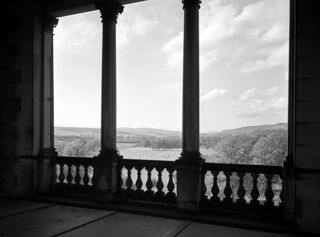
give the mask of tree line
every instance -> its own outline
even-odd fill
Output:
[[[245,133],[226,134],[220,133],[209,135],[201,135],[200,140],[200,145],[201,147],[215,151],[212,155],[208,155],[204,157],[208,163],[213,160],[225,163],[252,164],[275,165],[282,165],[283,162],[287,153],[287,129],[279,128],[275,129],[261,130]],[[78,136],[60,135],[55,137],[55,146],[59,155],[81,157],[93,157],[99,153],[100,145],[100,138],[95,136]],[[134,147],[145,147],[157,150],[177,149],[181,148],[182,141],[181,137],[169,137],[159,138],[143,137],[139,139],[136,137],[130,137],[127,141],[125,136],[121,136],[118,141],[122,142],[135,143]]]

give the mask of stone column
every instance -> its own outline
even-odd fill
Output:
[[[283,185],[283,197],[282,204],[284,208],[284,215],[286,219],[292,223],[294,223],[295,203],[295,199],[293,198],[295,195],[295,186],[294,173],[295,163],[294,159],[295,155],[295,99],[294,95],[295,93],[295,81],[294,83],[295,75],[296,60],[293,56],[296,54],[295,49],[296,42],[295,17],[294,1],[290,1],[290,13],[289,46],[289,69],[288,73],[289,77],[288,86],[288,153],[283,165],[283,174],[284,178],[282,183]]]
[[[200,0],[183,0],[184,18],[184,40],[183,63],[183,121],[182,140],[183,140],[181,157],[176,161],[177,169],[177,180],[178,184],[177,191],[177,200],[178,208],[188,210],[196,211],[198,208],[201,191],[201,166],[203,162],[199,150],[199,16]]]
[[[58,24],[58,19],[50,15],[46,15],[43,20],[43,30],[42,67],[42,76],[41,99],[41,145],[39,163],[39,192],[47,192],[49,187],[51,183],[52,173],[53,168],[51,164],[53,159],[57,154],[54,147],[54,121],[53,82],[54,78],[53,71],[53,31],[54,27]]]
[[[56,153],[54,146],[54,106],[53,97],[54,99],[53,90],[54,71],[53,66],[53,31],[54,27],[58,24],[58,19],[52,16],[46,16],[44,22],[43,45],[43,70],[42,93],[42,147],[42,155],[55,155]]]
[[[102,39],[102,97],[101,106],[102,104],[101,113],[101,147],[100,154],[94,158],[94,175],[95,189],[98,199],[105,201],[109,201],[115,198],[116,191],[117,191],[118,178],[117,161],[122,157],[117,153],[116,142],[116,26],[118,15],[123,12],[123,6],[117,1],[96,2],[96,7],[100,10],[103,28]]]

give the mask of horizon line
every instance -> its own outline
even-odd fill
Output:
[[[264,126],[271,125],[284,124],[288,124],[288,122],[277,122],[279,123],[271,124],[263,124],[249,125],[237,127],[230,128],[219,130],[214,130],[216,131],[211,130],[207,131],[200,131],[200,133],[206,133],[219,132],[227,130],[231,130],[241,128],[247,127]],[[182,134],[182,130],[175,130],[162,128],[150,127],[127,127],[123,126],[125,127],[117,127],[117,130],[122,128],[135,129],[147,129],[164,130],[176,132],[181,132]],[[101,127],[91,127],[73,126],[64,126],[56,125],[58,126],[54,126],[54,128],[58,127],[63,128],[78,128],[97,129],[101,129]]]

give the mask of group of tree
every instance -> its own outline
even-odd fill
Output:
[[[92,136],[55,136],[55,147],[59,155],[65,156],[78,157],[92,157],[97,155],[100,149],[100,139],[96,137]]]
[[[219,156],[219,160],[223,162],[230,163],[252,164],[275,165],[282,165],[287,153],[287,129],[275,129],[273,130],[256,131],[251,133],[228,135],[223,136],[207,137],[202,139],[207,149],[213,149],[217,151],[216,156]]]
[[[155,150],[166,149],[164,150],[172,149],[176,149],[181,148],[182,141],[180,137],[166,137],[164,138],[145,139],[143,141],[136,145],[137,146],[139,146],[151,148]]]

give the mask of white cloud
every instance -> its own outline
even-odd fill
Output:
[[[265,95],[269,97],[270,96],[274,94],[279,88],[277,86],[273,86],[275,87],[272,87],[268,89],[265,91]]]
[[[268,109],[270,108],[274,110],[286,110],[287,108],[287,103],[288,103],[287,99],[283,97],[278,97],[280,98],[275,98],[270,101],[266,104],[266,108]]]
[[[219,0],[211,0],[202,3],[200,14],[200,69],[203,71],[210,67],[213,63],[225,61],[224,65],[228,66],[235,65],[244,73],[251,73],[265,69],[273,68],[273,67],[286,64],[288,59],[288,31],[289,23],[288,0],[267,0],[250,3],[244,6],[237,8],[235,3]],[[167,41],[163,46],[164,52],[168,55],[167,65],[174,67],[180,67],[182,64],[183,33],[182,32]],[[166,48],[170,48],[170,50],[165,50]]]
[[[81,14],[67,16],[60,19],[60,21],[54,30],[55,37],[54,42],[56,48],[63,48],[64,51],[68,51],[69,48],[80,47],[86,46],[86,48],[95,46],[95,45],[99,44],[99,39],[101,45],[101,30],[102,28],[101,23],[100,16],[98,11],[94,11]]]
[[[203,52],[200,56],[199,62],[200,66],[200,70],[203,71],[207,68],[213,63],[219,61],[219,51],[217,50],[213,50],[215,51],[207,52]]]
[[[131,42],[131,40],[132,40],[145,35],[150,31],[156,26],[160,23],[155,19],[150,19],[145,17],[140,13],[139,13],[135,15],[129,15],[123,14],[119,20],[119,23],[121,20],[121,24],[118,24],[117,31],[117,44],[120,46],[125,45]]]
[[[249,104],[245,110],[240,111],[239,116],[240,117],[250,118],[255,117],[261,117],[274,114],[280,114],[284,113],[287,109],[287,99],[284,97],[272,97],[274,98],[259,99],[254,101]]]
[[[180,32],[178,35],[172,38],[162,46],[162,51],[169,55],[168,56],[167,65],[173,67],[180,67],[182,66],[183,52],[182,54],[183,36],[183,32]]]
[[[251,88],[249,89],[248,89],[241,94],[240,99],[240,100],[245,101],[243,100],[247,100],[254,97],[260,93],[261,92],[257,89],[255,88]]]
[[[200,101],[206,101],[214,99],[217,97],[219,97],[224,95],[228,92],[227,91],[226,89],[222,89],[216,88],[212,90],[205,93],[200,97]]]
[[[241,68],[241,72],[246,73],[253,73],[261,70],[265,70],[274,67],[278,66],[282,66],[285,68],[287,68],[288,59],[289,47],[288,43],[286,43],[280,47],[272,49],[266,50],[261,50],[256,54],[266,56],[266,58],[262,60],[260,59],[246,63]]]
[[[221,55],[221,51],[218,47],[214,47],[215,45],[226,37],[232,34],[232,27],[230,27],[229,19],[235,16],[236,12],[232,5],[221,5],[220,1],[213,0],[215,1],[206,2],[202,7],[200,11],[201,12],[200,23],[200,31],[199,35],[200,39],[200,70],[204,70],[209,67],[213,63],[219,61]],[[173,67],[181,67],[183,58],[183,32],[180,32],[179,34],[170,39],[163,45],[162,50],[166,53],[168,57],[167,61],[167,65]]]
[[[232,20],[234,25],[235,31],[250,39],[257,41],[261,35],[267,34],[265,37],[267,38],[272,36],[276,36],[275,33],[279,32],[278,29],[280,26],[284,31],[280,33],[277,37],[282,37],[283,41],[287,41],[289,8],[289,0],[265,0],[251,3],[245,6],[240,13]]]
[[[200,43],[201,47],[213,46],[216,43],[234,34],[234,29],[233,25],[232,20],[237,14],[236,10],[232,4],[224,4],[219,0],[214,0],[210,1],[206,1],[200,11]]]
[[[282,42],[286,40],[283,33],[287,31],[287,25],[282,21],[278,21],[280,22],[275,22],[273,26],[269,29],[261,36],[260,37],[261,40],[268,42],[273,42],[273,43],[278,41]]]

